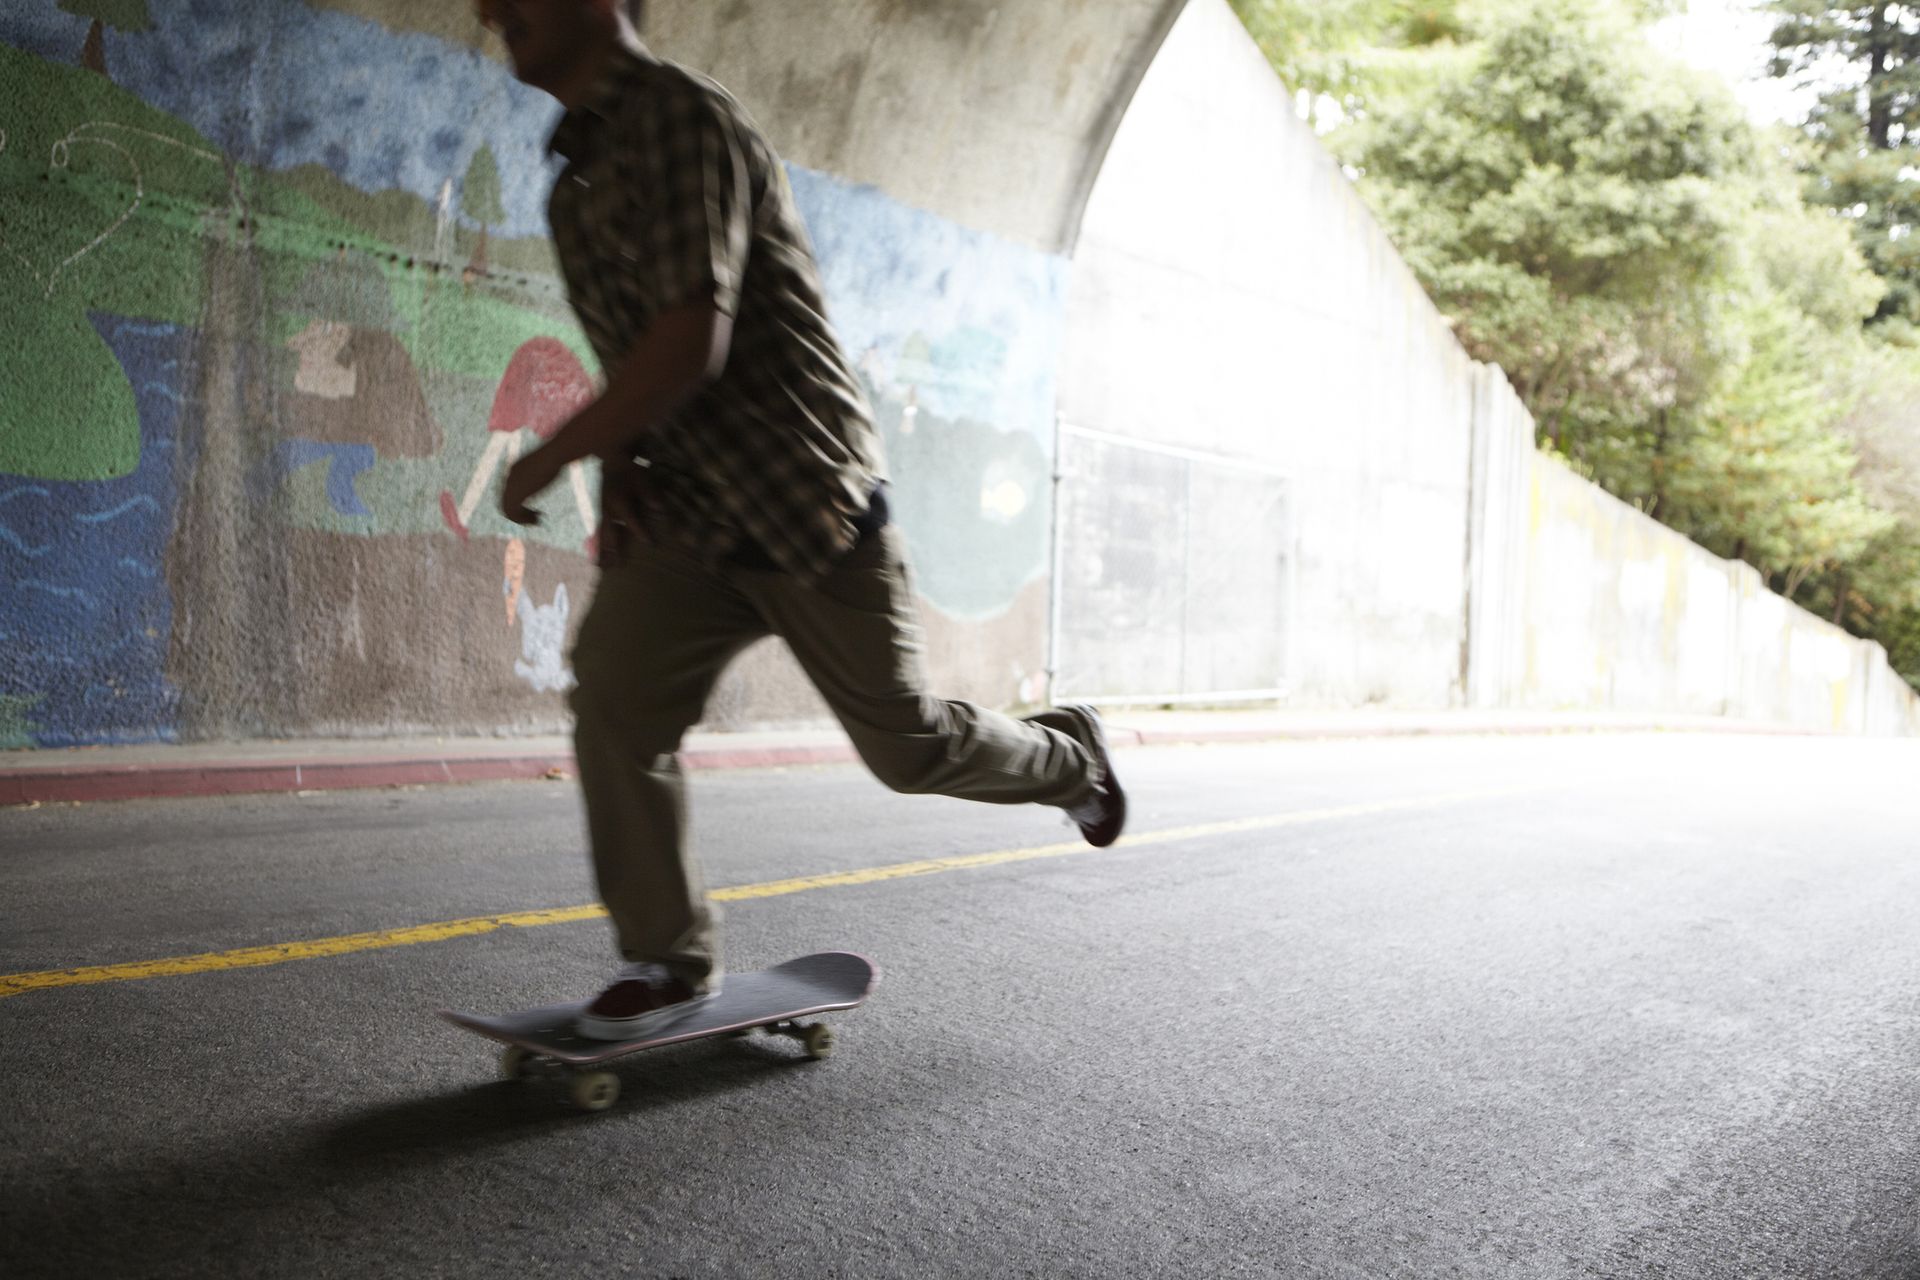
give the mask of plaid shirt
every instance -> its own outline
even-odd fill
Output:
[[[568,161],[551,194],[548,218],[573,305],[604,369],[612,373],[661,311],[708,298],[734,321],[731,350],[722,374],[636,444],[654,499],[709,564],[755,542],[777,566],[809,582],[823,576],[855,542],[855,527],[885,469],[867,401],[826,318],[821,280],[782,164],[741,106],[718,85],[636,48],[623,47],[585,100],[563,117],[549,145]]]

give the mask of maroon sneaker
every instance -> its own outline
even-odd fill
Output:
[[[656,964],[638,964],[631,965],[576,1018],[576,1031],[585,1038],[610,1041],[642,1038],[662,1029],[701,1006],[718,994],[717,984],[701,991]]]

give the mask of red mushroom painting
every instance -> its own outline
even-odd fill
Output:
[[[489,439],[464,495],[456,502],[450,490],[440,494],[441,511],[448,526],[464,540],[468,537],[470,520],[504,461],[509,466],[521,453],[521,431],[528,431],[545,441],[594,397],[594,382],[573,352],[557,339],[542,336],[527,341],[513,355],[497,389],[488,422]],[[584,468],[577,462],[566,469],[585,532],[588,554],[592,556],[596,520]]]

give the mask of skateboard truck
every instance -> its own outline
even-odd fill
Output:
[[[618,1075],[606,1070],[583,1070],[574,1065],[517,1044],[508,1044],[500,1053],[500,1070],[503,1080],[523,1081],[538,1077],[549,1077],[567,1081],[568,1094],[576,1107],[587,1111],[606,1110],[618,1099],[621,1085]],[[782,1020],[756,1027],[738,1028],[724,1033],[730,1038],[750,1038],[756,1030],[772,1035],[792,1038],[802,1044],[807,1059],[816,1061],[831,1056],[835,1043],[834,1031],[824,1023]]]

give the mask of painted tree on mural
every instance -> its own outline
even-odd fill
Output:
[[[490,227],[501,223],[505,218],[497,160],[490,146],[484,143],[475,152],[462,184],[461,201],[463,214],[479,224],[479,237],[468,269],[477,275],[487,269],[487,241]]]
[[[139,32],[150,30],[153,24],[146,0],[61,0],[59,7],[62,11],[92,20],[81,50],[81,66],[105,76],[109,74],[104,55],[104,28],[109,26],[118,31]]]

